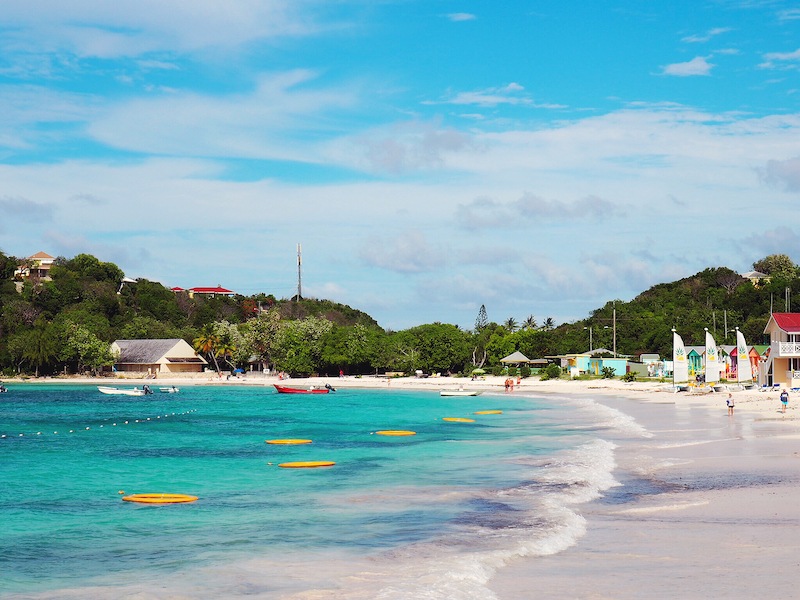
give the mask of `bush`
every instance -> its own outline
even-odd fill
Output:
[[[531,375],[531,370],[530,366],[526,365],[525,365],[521,367],[520,372],[521,377],[526,378],[530,377]]]
[[[631,382],[635,381],[636,376],[635,372],[631,371],[630,371],[620,377],[620,379],[626,382]]]
[[[504,373],[504,367],[502,366],[496,366],[492,367],[492,375],[497,376],[502,376]]]
[[[510,366],[509,368],[508,366],[508,374],[511,378],[516,377],[518,373],[518,369],[514,366]]]
[[[543,370],[540,378],[541,380],[558,379],[561,374],[561,369],[558,365],[550,364]]]
[[[615,374],[615,369],[611,367],[602,367],[601,372],[601,377],[604,379],[610,379],[614,378]]]

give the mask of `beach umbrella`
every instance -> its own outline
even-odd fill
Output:
[[[480,368],[477,368],[472,370],[472,374],[485,374],[485,370],[484,370]]]

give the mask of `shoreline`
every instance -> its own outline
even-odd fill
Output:
[[[203,374],[203,377],[162,377],[154,379],[113,377],[46,377],[21,379],[11,378],[0,378],[6,386],[49,385],[139,386],[148,385],[153,388],[172,386],[258,386],[271,387],[276,384],[294,387],[322,386],[328,384],[335,388],[437,391],[460,388],[484,392],[504,393],[504,376],[486,376],[478,380],[455,377],[433,377],[423,378],[405,377],[389,379],[372,375],[336,377],[317,377],[281,379],[277,376],[252,376],[224,378]],[[618,397],[649,403],[715,407],[727,412],[726,401],[729,392],[674,392],[667,389],[670,384],[652,381],[623,382],[617,379],[569,380],[551,380],[541,381],[537,378],[528,378],[515,385],[511,394],[559,394],[596,395],[603,398]],[[791,393],[786,413],[780,413],[780,390],[764,392],[756,390],[730,390],[735,405],[734,415],[746,413],[762,419],[796,421],[800,394]]]
[[[800,434],[791,401],[786,414],[781,413],[778,393],[736,392],[734,415],[728,417],[724,393],[697,395],[674,394],[671,402],[662,394],[639,391],[623,391],[610,386],[603,390],[585,389],[596,401],[633,417],[652,437],[619,445],[614,454],[618,465],[614,474],[621,486],[606,491],[602,497],[575,508],[587,521],[587,534],[574,545],[556,555],[516,560],[499,570],[488,586],[500,600],[518,600],[534,589],[545,590],[549,598],[613,598],[619,600],[676,597],[746,599],[757,597],[794,598],[800,546],[800,511],[795,500],[800,492]]]

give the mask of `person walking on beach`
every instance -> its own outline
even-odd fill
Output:
[[[780,400],[782,404],[782,412],[785,413],[788,404],[789,396],[788,392],[784,388],[780,396]]]
[[[729,416],[733,416],[734,404],[734,400],[731,393],[730,392],[726,401],[728,409],[728,412]]]

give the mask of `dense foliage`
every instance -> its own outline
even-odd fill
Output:
[[[593,311],[587,319],[557,326],[550,317],[542,319],[540,326],[532,314],[519,323],[511,316],[499,324],[490,321],[482,305],[472,331],[439,322],[396,332],[384,331],[367,313],[327,300],[295,298],[278,300],[271,295],[212,297],[173,292],[159,283],[143,279],[125,284],[120,268],[83,253],[71,259],[57,258],[47,280],[15,278],[14,271],[23,262],[0,252],[0,369],[7,376],[18,373],[45,374],[96,371],[114,362],[108,346],[116,339],[183,338],[208,358],[216,369],[248,368],[253,363],[295,374],[351,374],[386,371],[469,374],[475,367],[501,372],[500,359],[517,350],[532,358],[589,350],[590,332],[594,347],[614,348],[613,332],[616,325],[616,351],[621,354],[659,353],[663,356],[671,354],[671,328],[676,328],[687,344],[702,344],[705,326],[714,333],[718,344],[734,344],[734,327],[739,326],[750,343],[760,343],[771,308],[778,312],[791,309],[792,290],[800,290],[798,268],[787,255],[772,255],[754,263],[754,267],[770,277],[755,284],[724,267],[708,269],[679,281],[656,285],[629,302],[613,301]]]

